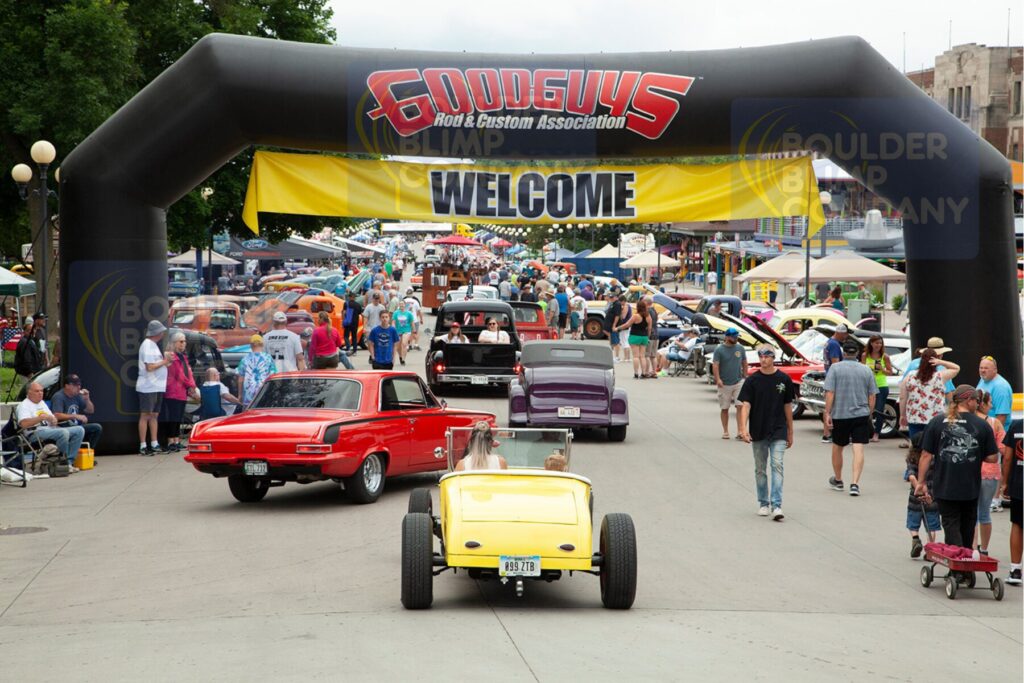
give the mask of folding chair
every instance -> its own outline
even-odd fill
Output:
[[[5,471],[14,476],[16,482],[4,482],[0,475],[0,485],[4,484],[17,486],[19,481],[22,488],[27,487],[27,463],[38,456],[43,444],[37,444],[29,439],[17,423],[13,410],[11,416],[0,431],[0,472]]]

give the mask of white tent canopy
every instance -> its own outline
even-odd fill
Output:
[[[606,245],[588,255],[586,258],[615,258],[619,257],[619,251],[617,247],[609,244]]]
[[[355,252],[362,252],[367,251],[380,254],[385,254],[386,250],[381,247],[374,246],[336,235],[333,239],[335,243],[339,243],[345,250]]]
[[[739,282],[752,281],[793,281],[802,280],[805,273],[805,256],[795,252],[787,252],[772,258],[750,270],[732,279]]]
[[[196,254],[194,248],[188,251],[168,259],[168,265],[194,265],[196,261]],[[220,254],[215,251],[212,254],[212,264],[225,266],[240,265],[240,262]],[[205,249],[202,253],[202,259],[204,266],[210,264],[208,253]]]
[[[812,263],[810,273],[811,282],[857,281],[886,283],[891,282],[902,282],[906,280],[906,274],[879,263],[873,260],[850,251],[837,251]],[[795,278],[786,278],[787,282],[802,281],[803,275]]]
[[[0,267],[0,295],[22,297],[36,293],[36,285],[34,281],[23,277],[4,268]]]
[[[679,268],[680,264],[678,260],[669,256],[662,254],[655,250],[648,250],[619,263],[621,268],[632,269],[661,268],[666,269]]]

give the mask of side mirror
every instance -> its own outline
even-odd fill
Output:
[[[449,406],[448,405],[446,401],[447,400],[441,399],[440,402],[442,408],[446,408]]]
[[[436,459],[442,459],[445,457],[445,453],[442,447],[439,446],[434,448],[433,454]]]

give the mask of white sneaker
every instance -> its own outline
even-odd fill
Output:
[[[775,521],[781,521],[785,518],[781,508],[775,508],[772,513],[772,519]]]
[[[80,469],[72,465],[69,465],[69,469],[70,473],[76,473],[80,471]]]
[[[768,506],[761,506],[758,511],[758,515],[763,517],[767,517],[768,516],[770,511]]]

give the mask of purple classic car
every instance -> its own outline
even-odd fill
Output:
[[[607,428],[609,441],[625,440],[628,423],[628,398],[624,389],[615,387],[613,356],[610,347],[604,342],[563,340],[559,341],[533,341],[523,345],[520,376],[511,382],[509,390],[509,423],[511,427]]]

